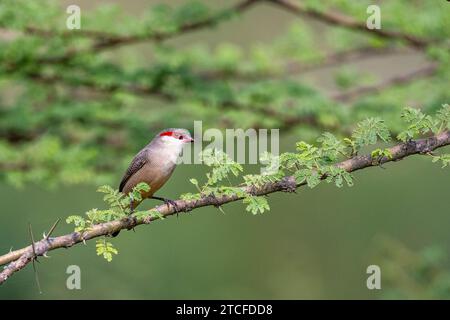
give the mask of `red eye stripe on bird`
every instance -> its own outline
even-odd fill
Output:
[[[160,133],[159,136],[171,136],[173,135],[173,131],[167,131]]]
[[[189,132],[186,134],[179,131],[180,130],[185,130],[183,129],[175,129],[178,131],[164,131],[159,134],[160,137],[166,136],[168,137],[172,137],[179,140],[183,140],[186,142],[194,142],[194,139],[190,136]]]
[[[187,129],[171,128],[164,130],[157,134],[155,138],[150,143],[137,153],[131,162],[123,177],[118,190],[127,195],[138,183],[145,182],[150,186],[150,191],[141,193],[143,199],[150,198],[164,201],[167,205],[172,204],[177,211],[175,202],[169,199],[154,196],[155,192],[159,190],[168,180],[175,169],[178,158],[181,155],[183,146],[187,143],[192,143],[194,140]],[[133,211],[140,202],[132,201],[130,206]],[[117,232],[112,235],[115,236],[120,232]]]

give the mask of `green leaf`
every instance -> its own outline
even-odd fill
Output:
[[[389,149],[381,149],[380,148],[373,150],[371,153],[371,157],[375,159],[381,159],[385,157],[389,159],[393,159],[391,158],[393,157]]]
[[[324,132],[317,140],[321,144],[321,148],[320,153],[322,154],[322,158],[327,162],[333,162],[337,160],[340,155],[344,155],[346,147],[341,140],[337,139],[334,135],[328,132]]]
[[[446,154],[438,156],[433,156],[432,161],[434,163],[441,161],[442,163],[442,168],[444,168],[448,166],[450,166],[450,154]]]
[[[72,215],[66,218],[66,223],[69,224],[73,223],[75,226],[75,232],[85,231],[87,222],[83,217],[76,215]]]
[[[201,194],[199,193],[185,193],[180,196],[181,199],[186,201],[197,200],[201,199]]]
[[[143,182],[141,182],[137,184],[133,189],[134,192],[148,192],[150,191],[150,187],[147,183]]]
[[[130,201],[142,201],[142,194],[150,191],[150,187],[147,183],[143,182],[139,182],[135,187],[134,186],[130,194],[131,196]]]
[[[336,187],[341,188],[345,182],[349,187],[353,186],[353,178],[351,174],[342,168],[338,167],[334,165],[329,165],[331,166],[324,167],[322,168],[321,173],[321,174],[326,176],[326,181],[329,183],[334,182],[336,186]]]
[[[423,114],[419,109],[411,108],[405,108],[402,113],[401,117],[405,122],[409,124],[406,130],[399,133],[397,137],[400,140],[405,142],[409,140],[414,138],[417,134],[425,134],[429,132],[437,132],[438,121],[435,121],[431,116]]]
[[[306,181],[309,188],[313,188],[319,184],[321,180],[319,175],[317,171],[313,171],[306,177]]]
[[[205,149],[200,155],[200,157],[204,163],[208,166],[212,167],[212,171],[207,174],[207,182],[204,187],[207,186],[212,186],[225,179],[228,179],[230,175],[238,176],[243,170],[242,166],[229,158],[227,154],[219,150],[215,149]]]
[[[343,141],[351,150],[350,155],[351,156],[357,153],[357,147],[355,143],[352,139],[346,138],[344,138]]]
[[[97,188],[97,192],[108,194],[113,194],[115,190],[110,186],[108,185],[103,185]]]
[[[268,183],[273,183],[278,181],[284,177],[283,171],[279,171],[279,172],[272,174],[250,175],[252,174],[246,175],[243,177],[245,185],[247,186],[251,186],[260,187]]]
[[[112,243],[108,242],[103,238],[96,241],[96,252],[98,256],[102,255],[104,259],[105,259],[109,262],[111,262],[113,257],[113,254],[117,255],[118,254],[118,250],[113,247]]]
[[[255,215],[259,213],[262,213],[267,210],[267,211],[271,209],[270,208],[266,198],[257,196],[253,196],[249,195],[243,199],[243,204],[247,204],[246,211],[250,212]]]
[[[437,112],[437,118],[440,122],[440,124],[439,128],[440,128],[439,132],[440,132],[445,129],[449,129],[450,127],[450,105],[448,104],[444,104],[441,109]]]
[[[376,144],[378,142],[378,138],[385,142],[391,141],[390,133],[386,125],[382,119],[378,118],[369,118],[364,120],[357,124],[357,126],[352,135],[352,140],[356,148],[359,149],[364,146]]]
[[[159,212],[159,211],[155,209],[151,209],[150,211],[149,209],[149,215],[153,218],[158,218],[162,220],[166,219],[165,218],[165,216]]]

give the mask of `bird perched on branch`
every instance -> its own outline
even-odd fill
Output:
[[[175,202],[169,199],[153,196],[155,192],[161,188],[168,180],[176,167],[177,161],[182,152],[183,145],[194,141],[187,129],[171,128],[162,131],[156,135],[156,137],[135,156],[125,173],[120,184],[119,191],[128,194],[138,183],[145,182],[150,186],[150,191],[141,193],[143,199],[147,198],[151,198],[163,201],[167,204],[171,204],[176,208]],[[132,211],[140,202],[134,200],[131,203]]]

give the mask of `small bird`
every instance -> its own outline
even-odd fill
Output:
[[[171,204],[177,209],[175,203],[171,200],[164,198],[153,196],[155,192],[159,190],[168,180],[176,167],[177,161],[182,152],[183,145],[194,142],[188,130],[177,128],[168,128],[157,134],[156,137],[135,156],[125,173],[119,187],[119,191],[128,194],[138,183],[145,182],[150,186],[149,192],[141,192],[142,199],[151,198],[163,201],[167,204]],[[130,205],[132,211],[140,202],[133,199]]]

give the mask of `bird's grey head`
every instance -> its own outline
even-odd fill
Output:
[[[179,144],[192,143],[194,140],[191,136],[190,132],[186,129],[180,128],[168,128],[163,130],[156,135],[155,139],[159,140],[166,144]]]
[[[156,135],[151,144],[151,145],[160,147],[164,149],[168,152],[172,151],[178,154],[181,153],[182,149],[184,145],[192,143],[195,140],[191,136],[190,132],[188,130],[180,128],[169,128],[163,130]]]
[[[161,131],[156,136],[150,144],[148,148],[152,151],[157,152],[168,160],[168,162],[174,163],[178,161],[178,157],[182,154],[183,146],[195,142],[189,131],[185,129],[175,128],[169,128]]]

